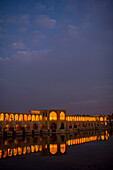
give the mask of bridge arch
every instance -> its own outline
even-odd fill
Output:
[[[49,116],[49,120],[57,120],[57,113],[53,111],[51,112],[50,112]]]
[[[30,130],[30,125],[29,124],[25,124],[25,127],[24,125],[25,130]]]
[[[5,121],[9,121],[9,114],[6,113],[5,116]]]
[[[38,129],[38,125],[36,124],[37,123],[33,124],[33,130],[37,130]]]
[[[64,129],[64,123],[62,121],[60,129]]]
[[[15,121],[18,121],[18,114],[15,114]]]
[[[20,124],[16,124],[15,130],[18,131],[20,131],[22,128]]]
[[[40,130],[42,130],[46,127],[45,126],[42,122],[42,124],[40,124]]]
[[[54,130],[58,128],[57,127],[56,123],[52,122],[50,125],[50,129]]]
[[[53,155],[57,153],[57,144],[50,144],[49,149],[50,147],[50,153]]]
[[[23,115],[21,113],[19,116],[19,121],[23,121]]]
[[[60,114],[60,120],[65,120],[65,113],[62,111]]]
[[[12,129],[12,128],[11,124],[6,124],[5,129],[5,131],[11,131]]]
[[[73,128],[72,127],[72,124],[69,124],[69,129]]]

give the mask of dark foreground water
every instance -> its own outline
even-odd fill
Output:
[[[10,170],[8,169],[15,170],[50,170],[60,170],[67,169],[65,170],[78,169],[79,170],[84,169],[82,170],[91,169],[106,170],[113,169],[113,139],[112,132],[102,131],[100,132],[84,132],[76,134],[62,135],[58,135],[56,136],[52,135],[48,136],[22,137],[5,139],[1,138],[0,141],[0,169],[4,170]]]

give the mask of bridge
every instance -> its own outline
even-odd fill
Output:
[[[42,110],[38,111],[31,110],[27,113],[23,113],[5,112],[0,112],[0,135],[10,136],[17,135],[15,136],[22,135],[27,135],[45,133],[45,134],[52,133],[66,133],[75,132],[83,130],[91,130],[106,129],[108,125],[107,117],[105,116],[98,116],[78,115],[66,115],[66,111],[64,110]]]

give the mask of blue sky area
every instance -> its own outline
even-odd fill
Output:
[[[0,3],[0,95],[0,111],[27,112],[31,109],[66,109],[68,114],[80,113],[85,114],[109,114],[113,113],[113,0],[26,0],[1,0]]]

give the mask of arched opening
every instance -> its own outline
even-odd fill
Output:
[[[50,146],[50,153],[54,155],[55,154],[57,153],[57,144],[50,144],[49,148]]]
[[[80,123],[78,123],[78,127],[80,127]]]
[[[20,124],[16,124],[16,128],[15,129],[16,131],[20,131],[22,129]]]
[[[64,144],[60,144],[60,151],[63,155],[64,152],[65,154],[66,148],[65,142]]]
[[[37,123],[33,124],[33,130],[37,130],[38,129],[38,125],[36,124]]]
[[[50,125],[50,129],[54,130],[57,129],[57,125],[55,123],[51,123]]]
[[[44,124],[41,124],[40,126],[40,130],[43,130],[45,128]]]
[[[31,115],[28,115],[28,121],[31,121]]]
[[[2,130],[2,126],[0,124],[0,133]]]
[[[5,131],[11,131],[12,129],[12,128],[11,124],[7,124],[5,127]]]
[[[60,129],[64,129],[64,123],[61,123],[61,125]]]
[[[5,117],[5,121],[9,121],[9,116],[6,112]]]
[[[32,115],[32,121],[35,121],[35,115]]]
[[[66,113],[62,112],[60,114],[60,120],[65,120],[65,114]]]
[[[74,128],[77,128],[77,126],[74,122]]]
[[[100,121],[103,121],[103,117],[100,117]]]
[[[25,145],[26,144],[31,140],[29,138],[25,138],[24,141]]]
[[[15,144],[18,145],[22,142],[21,141],[20,139],[15,139]]]
[[[25,113],[24,117],[24,121],[27,121],[27,115]]]
[[[26,123],[24,127],[25,129],[26,130],[30,130],[30,126],[27,124]]]
[[[53,111],[49,114],[49,120],[57,120],[57,113]]]
[[[10,114],[9,121],[14,121],[14,114]]]
[[[9,140],[5,140],[4,143],[5,146],[9,146],[11,142]]]
[[[16,114],[15,117],[15,121],[18,121],[18,114]]]
[[[91,123],[92,128],[93,127],[93,123]]]
[[[39,117],[40,116],[36,115],[36,121],[39,121]]]
[[[40,115],[40,121],[42,121],[42,115]]]
[[[69,123],[69,129],[73,128],[72,127],[71,123],[70,125]]]
[[[23,121],[23,115],[21,113],[19,116],[19,121]]]
[[[2,112],[0,115],[0,121],[4,121],[4,114]]]

